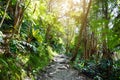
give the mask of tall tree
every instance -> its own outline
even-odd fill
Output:
[[[87,8],[85,8],[86,3],[85,0],[83,0],[83,10],[81,24],[81,28],[80,28],[77,42],[75,46],[75,48],[73,52],[73,58],[72,56],[71,61],[74,61],[77,55],[79,48],[80,48],[81,40],[83,33],[83,29],[84,31],[86,27],[88,14],[91,6],[92,0],[90,0]]]

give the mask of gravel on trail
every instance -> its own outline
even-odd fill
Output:
[[[63,54],[58,54],[60,55],[55,56],[53,60],[53,62],[51,62],[47,67],[46,66],[44,70],[40,71],[36,78],[36,80],[91,80],[89,78],[81,74],[78,74],[80,73],[76,70],[70,67],[69,62],[69,57],[67,57],[67,56]]]

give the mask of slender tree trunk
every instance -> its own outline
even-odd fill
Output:
[[[17,1],[14,14],[14,30],[13,34],[19,34],[20,27],[23,19],[24,8],[23,7],[19,7],[20,3],[24,2],[21,0],[20,1],[20,2]]]
[[[84,54],[83,55],[84,59],[88,59],[89,55],[87,49],[88,44],[87,43],[88,39],[87,41],[87,29],[86,31],[87,26],[84,31],[84,35],[82,36],[84,36],[83,41],[84,46],[83,44],[84,48]],[[85,26],[86,26],[86,25],[85,24]]]
[[[0,29],[6,16],[6,13],[10,3],[10,0],[8,0],[5,10],[4,16],[3,17],[0,23]]]
[[[80,46],[81,40],[83,34],[83,30],[84,30],[86,26],[87,18],[90,8],[92,1],[93,0],[89,0],[91,1],[89,3],[85,14],[81,14],[83,15],[83,17],[81,25],[81,29],[79,31],[78,39],[74,50],[73,53],[73,58],[72,56],[71,61],[74,61],[76,57]],[[85,0],[83,0],[83,1],[84,1]],[[84,9],[84,6],[83,7]]]
[[[107,36],[107,32],[109,28],[108,27],[108,20],[109,22],[108,13],[108,3],[107,2],[109,1],[105,1],[103,0],[102,3],[102,7],[103,19],[107,20],[105,21],[107,22],[103,22],[106,24],[103,24],[103,33],[102,34],[103,42],[102,46],[103,50],[103,58],[107,58],[105,59],[110,58],[109,51],[107,44],[107,39],[108,41]]]
[[[52,38],[50,34],[51,28],[52,30],[52,26],[53,25],[49,24],[47,26],[45,38],[45,42],[49,44],[50,45],[51,38]],[[49,0],[48,3],[48,7],[47,5],[48,10],[47,11],[48,13],[47,14],[52,12],[52,4],[51,6],[52,0]]]
[[[108,47],[108,42],[107,44],[108,40],[107,42],[108,39],[107,36],[109,28],[108,25],[109,19],[110,21],[108,14],[109,14],[108,9],[108,0],[104,1],[105,0],[102,0],[102,7],[103,19],[107,20],[106,21],[104,25],[103,23],[103,35],[102,33],[103,41],[102,47],[103,49],[103,58],[109,61],[110,63],[110,65],[109,65],[106,63],[108,65],[107,69],[107,73],[105,78],[108,79],[110,78],[108,77],[112,75],[112,70],[113,66],[112,68],[113,62],[113,61],[111,57],[111,53]]]
[[[48,24],[48,26],[46,30],[46,34],[45,39],[47,40],[44,40],[48,43],[49,43],[51,38],[50,34],[51,28],[52,28],[50,24]]]

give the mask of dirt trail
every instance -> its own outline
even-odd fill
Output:
[[[78,71],[70,67],[69,63],[68,65],[69,60],[70,59],[66,56],[62,54],[55,56],[55,59],[54,57],[53,62],[48,65],[44,70],[40,72],[39,77],[38,75],[37,80],[91,80],[89,79],[88,78],[84,76],[79,74]]]

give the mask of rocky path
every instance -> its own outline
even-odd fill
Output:
[[[88,78],[84,76],[79,74],[78,71],[70,67],[69,63],[68,65],[69,60],[70,59],[66,56],[62,54],[60,55],[55,56],[55,59],[54,57],[53,62],[48,65],[44,70],[40,72],[39,77],[38,75],[37,80],[91,80],[89,79]]]

